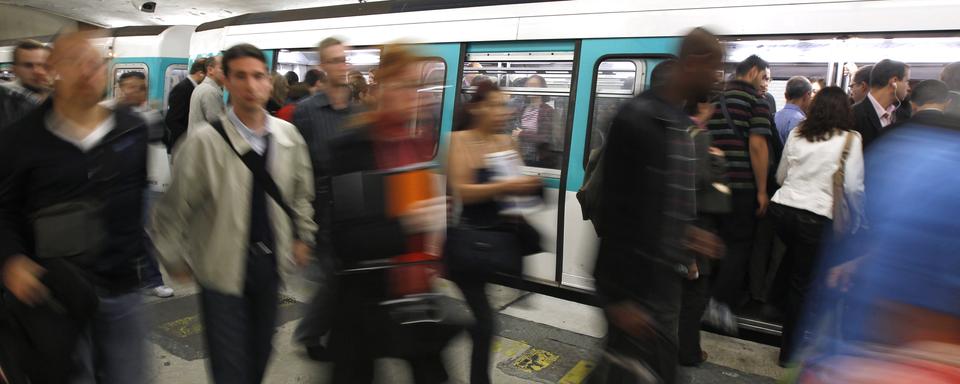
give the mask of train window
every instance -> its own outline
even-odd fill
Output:
[[[122,74],[129,72],[142,72],[149,80],[149,73],[148,66],[144,63],[118,63],[113,65],[113,75],[110,80],[112,83],[110,97],[116,97],[119,93],[119,79]],[[149,81],[148,86],[149,88]]]
[[[595,88],[595,96],[593,100],[590,132],[589,147],[591,151],[602,146],[606,137],[611,121],[619,109],[621,105],[630,100],[642,90],[644,85],[645,62],[641,60],[616,58],[602,61],[598,67]],[[584,161],[589,160],[586,155]]]
[[[515,137],[528,174],[559,178],[565,144],[565,135],[570,103],[570,94],[573,66],[573,53],[547,54],[511,54],[469,54],[464,65],[463,87],[464,99],[474,92],[476,83],[484,79],[494,81],[504,93],[510,95],[510,102],[515,114],[505,129]]]
[[[187,72],[188,70],[186,64],[172,64],[167,66],[164,77],[164,86],[162,106],[161,112],[162,111],[166,113],[168,106],[168,99],[170,91],[181,81],[188,76]]]

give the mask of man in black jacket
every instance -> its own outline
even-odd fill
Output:
[[[168,151],[172,152],[174,146],[180,138],[187,130],[191,94],[196,86],[205,79],[205,63],[206,59],[200,58],[193,62],[190,68],[190,73],[188,77],[180,81],[170,92],[168,99],[168,109],[166,113],[165,120],[169,133],[166,144]]]
[[[0,262],[3,285],[12,296],[5,299],[39,355],[26,357],[27,361],[42,363],[34,382],[145,383],[145,331],[141,318],[136,261],[144,252],[142,232],[142,205],[146,183],[147,130],[143,119],[123,108],[114,111],[98,105],[106,85],[106,72],[101,54],[79,34],[59,37],[46,65],[59,75],[52,99],[0,134]]]
[[[604,155],[601,214],[605,222],[595,273],[597,291],[606,303],[604,308],[608,324],[607,346],[608,358],[598,370],[594,380],[607,383],[621,383],[641,377],[656,376],[658,382],[674,383],[678,352],[677,341],[678,323],[681,301],[681,285],[695,259],[688,244],[700,244],[707,254],[716,250],[717,238],[693,227],[696,214],[694,175],[696,154],[689,131],[694,125],[680,107],[688,100],[703,100],[716,81],[715,73],[721,68],[723,52],[716,36],[698,27],[681,42],[677,73],[667,85],[644,93],[620,110],[612,123]],[[642,373],[619,364],[616,360],[639,361],[650,368]]]
[[[896,121],[896,110],[907,96],[909,88],[910,69],[905,63],[888,59],[884,59],[874,65],[870,77],[870,90],[865,98],[853,107],[855,129],[860,133],[863,140],[863,145],[865,150],[880,133],[884,129]]]
[[[913,114],[908,120],[898,122],[890,127],[890,130],[896,129],[906,125],[918,125],[960,128],[960,118],[946,113],[951,106],[950,93],[947,86],[944,82],[937,80],[924,80],[916,85],[913,89],[911,95],[911,106]]]
[[[16,76],[16,81],[7,83],[0,83],[0,128],[7,126],[15,122],[37,107],[45,100],[49,93],[50,79],[46,70],[45,63],[49,54],[49,48],[34,40],[24,40],[17,44],[13,53],[13,71]]]

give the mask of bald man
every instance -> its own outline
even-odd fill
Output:
[[[5,298],[29,337],[43,355],[23,360],[42,366],[29,373],[35,382],[145,383],[144,348],[145,330],[141,323],[136,261],[144,255],[141,206],[146,185],[147,127],[142,119],[124,107],[113,110],[98,105],[107,83],[105,59],[80,33],[58,37],[47,63],[47,70],[58,77],[51,99],[0,134],[0,182],[7,187],[0,189],[0,267],[1,281],[11,295]]]

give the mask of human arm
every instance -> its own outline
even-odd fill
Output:
[[[863,220],[864,208],[864,196],[865,192],[864,179],[864,168],[863,143],[859,134],[852,131],[847,134],[853,134],[850,150],[848,157],[845,164],[843,189],[847,199],[850,210],[852,214],[854,228],[860,225]]]
[[[502,195],[528,193],[540,186],[538,179],[525,177],[514,180],[486,183],[476,183],[474,175],[475,170],[470,165],[471,150],[465,141],[464,132],[460,132],[452,134],[449,153],[448,174],[450,178],[450,183],[455,195],[459,197],[464,204],[471,204],[490,200]],[[506,144],[509,149],[511,144]]]
[[[758,208],[756,212],[757,216],[764,216],[769,202],[769,197],[767,191],[767,180],[769,168],[769,149],[767,145],[767,137],[762,135],[755,135],[751,134],[749,140],[750,160],[756,183]]]
[[[791,134],[785,143],[782,156],[779,162],[778,168],[776,174],[777,184],[782,186],[785,181],[790,169],[789,158],[789,153],[791,153],[793,144],[793,139]]]

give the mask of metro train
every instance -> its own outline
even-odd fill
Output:
[[[414,44],[425,58],[423,101],[436,104],[440,118],[432,118],[438,139],[437,161],[442,161],[446,142],[453,126],[454,112],[477,75],[495,79],[517,104],[538,96],[556,111],[548,141],[524,171],[542,178],[546,189],[547,208],[527,218],[542,233],[545,252],[525,258],[524,289],[589,303],[593,284],[592,271],[598,239],[591,224],[584,220],[575,193],[583,183],[587,154],[602,144],[604,129],[619,105],[641,92],[648,84],[652,68],[674,54],[678,40],[693,26],[704,26],[723,37],[731,65],[755,53],[771,62],[773,79],[770,90],[782,106],[785,81],[794,74],[822,78],[830,85],[846,86],[852,76],[849,68],[893,57],[911,64],[913,78],[937,78],[943,65],[960,59],[960,25],[954,18],[960,11],[960,2],[949,0],[756,0],[592,1],[504,1],[500,0],[452,1],[402,0],[241,15],[192,27],[142,27],[154,33],[113,37],[113,72],[146,67],[150,72],[151,102],[158,102],[168,91],[175,72],[184,68],[187,60],[213,55],[237,43],[251,43],[263,50],[273,71],[301,74],[318,63],[315,46],[324,37],[337,36],[354,48],[348,52],[348,62],[369,77],[379,62],[379,47],[400,39]],[[742,318],[741,326],[762,332],[779,333],[778,325]],[[179,39],[136,60],[129,57],[137,49],[150,49],[157,39]],[[525,87],[522,81],[535,73],[546,81],[540,87]],[[131,39],[130,49],[122,48],[126,37]]]

